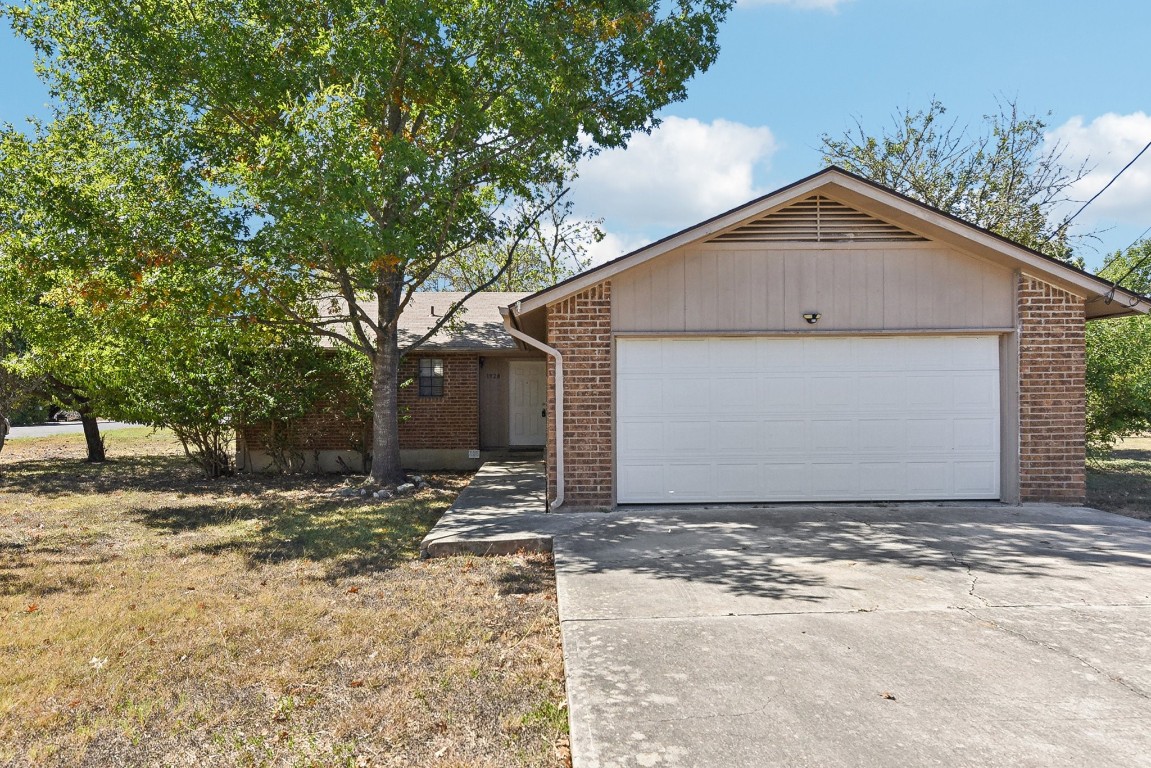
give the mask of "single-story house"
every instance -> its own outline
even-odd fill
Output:
[[[531,451],[540,456],[545,445],[546,357],[542,352],[518,343],[504,328],[499,309],[529,295],[521,292],[486,292],[474,295],[464,303],[463,310],[401,362],[400,381],[409,383],[399,390],[401,459],[407,469],[476,469],[485,460]],[[295,427],[296,444],[306,468],[321,471],[362,470],[362,450],[370,444],[370,423],[353,423],[334,415],[328,410],[310,415]],[[402,313],[398,329],[401,348],[419,340],[439,321],[445,311],[467,296],[459,292],[415,292]],[[256,471],[270,467],[265,425],[253,425],[240,431],[238,465]]]
[[[532,295],[491,295],[483,312],[468,313],[466,322],[488,322],[482,347],[429,346],[405,363],[413,375],[443,370],[444,396],[435,401],[410,388],[404,400],[413,410],[401,437],[407,452],[478,450],[491,446],[545,442],[550,504],[572,508],[631,504],[984,499],[1081,503],[1085,496],[1085,321],[1148,312],[1151,303],[1142,297],[840,169],[830,168]],[[515,427],[516,414],[540,407],[540,385],[547,408],[530,427]],[[510,380],[503,389],[484,390],[489,371]],[[492,301],[499,305],[504,333],[495,324]]]

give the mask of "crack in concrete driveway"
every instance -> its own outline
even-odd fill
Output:
[[[921,505],[824,507],[635,510],[613,513],[556,534],[554,542],[575,768],[620,768],[628,766],[898,765],[1146,765],[1151,744],[1151,524],[1085,509],[1034,505]]]

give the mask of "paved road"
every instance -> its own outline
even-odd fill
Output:
[[[1151,765],[1151,524],[1082,509],[1033,506],[936,506],[786,508],[756,510],[654,510],[611,514],[555,534],[555,551],[575,768],[638,766],[1013,766]]]
[[[82,425],[78,422],[67,422],[65,423],[51,423],[33,426],[12,427],[7,439],[15,439],[52,436],[64,434],[83,434]],[[111,421],[99,421],[101,432],[109,431],[140,425]]]

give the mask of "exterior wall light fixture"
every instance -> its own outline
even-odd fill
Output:
[[[809,324],[815,325],[819,321],[821,317],[821,313],[817,312],[809,312],[802,315],[803,319]]]

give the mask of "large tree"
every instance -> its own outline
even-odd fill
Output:
[[[317,2],[310,0],[193,0],[177,4],[152,0],[125,5],[117,0],[42,0],[6,6],[17,30],[37,47],[40,66],[65,109],[116,121],[128,138],[166,154],[173,171],[191,169],[254,224],[242,276],[245,290],[259,291],[319,335],[331,337],[371,357],[373,368],[373,480],[384,484],[400,477],[397,414],[398,365],[397,320],[412,293],[432,277],[441,261],[474,245],[502,237],[513,242],[554,203],[535,191],[558,181],[586,151],[624,145],[632,133],[650,129],[655,111],[685,96],[685,84],[717,57],[717,27],[731,6],[730,0],[431,0]],[[319,316],[304,304],[328,297],[340,311]],[[521,200],[536,200],[526,221],[505,216]]]
[[[1045,137],[1046,122],[1041,116],[1021,114],[1015,102],[1001,102],[998,112],[984,116],[982,125],[970,126],[948,118],[945,105],[934,100],[925,110],[899,109],[892,118],[891,126],[874,135],[858,121],[854,127],[837,138],[825,133],[821,138],[824,161],[875,181],[932,206],[1029,247],[1065,260],[1072,259],[1071,240],[1066,229],[1054,214],[1069,201],[1070,188],[1085,175],[1085,167],[1068,168],[1062,161],[1062,147],[1050,144]]]

